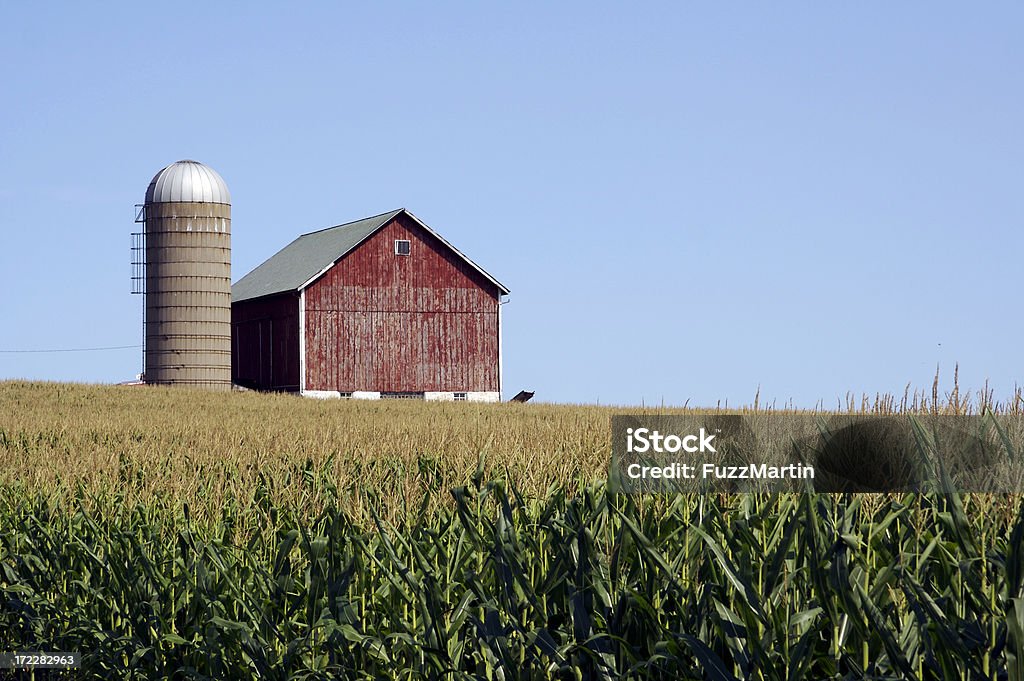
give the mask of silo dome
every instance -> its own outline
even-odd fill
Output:
[[[155,175],[148,187],[145,198],[145,203],[158,203],[181,202],[230,204],[231,200],[227,185],[218,173],[204,164],[193,160],[181,160],[165,167]]]

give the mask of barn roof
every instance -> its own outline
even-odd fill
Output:
[[[232,303],[290,291],[300,291],[317,279],[344,256],[400,214],[404,213],[499,288],[501,294],[507,294],[509,290],[412,214],[403,208],[379,215],[301,235],[280,251],[240,279],[232,287]]]

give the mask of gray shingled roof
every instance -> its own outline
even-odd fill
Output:
[[[302,235],[250,272],[232,286],[232,302],[240,301],[278,293],[297,290],[310,279],[327,268],[403,210],[398,210]]]
[[[500,288],[503,293],[509,293],[506,288],[405,209],[398,209],[386,213],[302,235],[243,277],[232,286],[232,303],[274,294],[298,290],[328,268],[399,214],[404,212]]]

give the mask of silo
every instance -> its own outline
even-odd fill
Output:
[[[143,214],[145,225],[145,382],[153,384],[178,385],[227,390],[231,388],[231,347],[230,196],[226,184],[217,172],[202,163],[183,159],[164,168],[153,179],[147,189]]]

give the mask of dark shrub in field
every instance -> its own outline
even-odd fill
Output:
[[[921,457],[907,419],[887,418],[856,419],[849,423],[842,419],[833,421],[810,446],[815,452],[815,470],[814,489],[824,492],[876,492],[886,490],[918,490],[926,475],[921,466]]]

